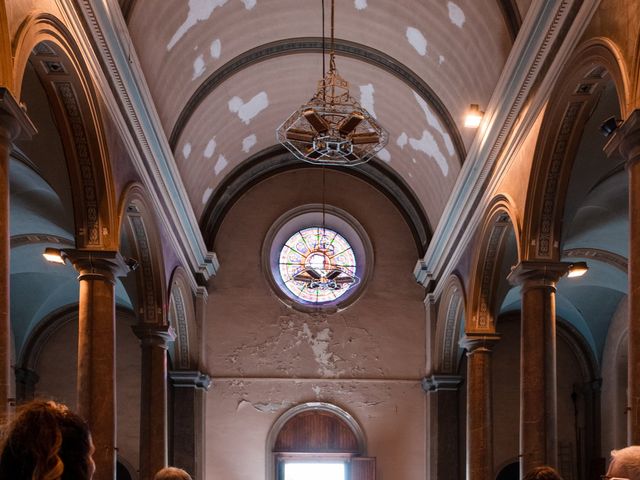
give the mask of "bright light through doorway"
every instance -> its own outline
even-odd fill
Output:
[[[345,480],[345,467],[344,463],[291,463],[287,462],[284,466],[284,480]]]

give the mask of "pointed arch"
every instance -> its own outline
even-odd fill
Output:
[[[457,275],[451,274],[447,280],[440,299],[438,308],[434,360],[433,365],[436,372],[444,374],[455,374],[458,369],[458,343],[463,320],[465,317],[465,294],[463,285],[460,279]]]
[[[479,240],[480,246],[475,255],[472,270],[469,303],[466,308],[467,316],[465,327],[465,333],[495,333],[496,329],[496,287],[499,283],[497,276],[501,258],[506,244],[505,240],[510,232],[514,234],[518,248],[518,259],[521,259],[519,216],[511,198],[505,195],[497,195],[490,204],[481,227]]]
[[[101,113],[99,107],[97,90],[87,67],[88,60],[84,58],[76,41],[61,21],[49,13],[35,12],[25,19],[19,28],[13,42],[13,79],[16,95],[20,95],[27,62],[32,58],[32,64],[46,92],[62,141],[73,193],[76,249],[84,249],[114,251],[118,249],[117,223],[115,191]]]
[[[128,184],[121,197],[120,208],[119,236],[125,234],[139,267],[134,272],[137,294],[133,296],[133,302],[140,322],[149,325],[167,325],[166,279],[162,249],[162,244],[154,215],[149,207],[144,188],[138,183]]]
[[[613,81],[618,97],[620,111],[624,117],[628,113],[629,78],[621,55],[614,44],[606,39],[599,38],[589,41],[578,48],[558,81],[556,90],[552,93],[544,117],[535,151],[528,190],[524,217],[527,223],[523,227],[523,260],[559,261],[562,220],[565,202],[565,194],[584,127],[608,82]]]

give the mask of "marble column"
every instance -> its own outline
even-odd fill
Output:
[[[72,250],[64,250],[63,255],[70,260],[79,274],[78,382],[77,380],[78,413],[89,423],[95,447],[94,460],[96,464],[95,480],[111,480],[115,479],[116,453],[116,400],[115,375],[115,279],[128,273],[129,269],[120,254],[116,252]]]
[[[626,162],[629,185],[629,242],[628,265],[628,343],[627,436],[628,445],[640,445],[640,439],[640,110],[635,110],[628,118],[621,127],[616,130],[604,149],[608,156],[621,156]]]
[[[513,268],[508,278],[512,284],[521,286],[520,400],[520,462],[521,476],[532,468],[542,465],[557,466],[557,392],[556,365],[556,309],[555,302],[556,282],[567,272],[569,263],[532,261],[522,262]]]
[[[499,339],[498,334],[471,334],[467,333],[461,341],[461,346],[467,350],[467,409],[466,448],[467,452],[466,467],[466,480],[493,480],[492,408],[491,393],[491,348]]]
[[[35,132],[35,128],[21,107],[6,88],[0,88],[0,418],[8,418],[11,398],[11,343],[10,308],[10,289],[9,285],[10,275],[10,210],[9,201],[10,197],[9,176],[9,157],[13,141],[19,136],[29,139]]]
[[[427,454],[427,478],[441,478],[451,480],[459,478],[459,390],[462,383],[462,377],[455,375],[447,375],[435,374],[423,379],[422,386],[427,395],[427,421],[428,425]]]
[[[140,480],[152,480],[157,471],[167,466],[168,456],[168,420],[167,397],[167,354],[168,342],[173,341],[175,336],[170,326],[163,325],[140,324],[133,326],[134,333],[141,339],[142,361],[141,384],[140,452],[140,459],[139,476]]]
[[[16,391],[16,403],[20,404],[34,399],[36,385],[39,380],[39,375],[34,371],[30,369],[21,367],[15,367]]]
[[[209,376],[199,371],[178,370],[169,372],[172,386],[173,399],[172,444],[172,465],[182,468],[189,472],[194,480],[204,480],[204,467],[205,453],[203,448],[206,420],[205,415],[206,393],[212,383]]]

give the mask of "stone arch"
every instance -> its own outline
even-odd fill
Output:
[[[76,41],[60,20],[51,14],[39,12],[28,16],[19,28],[13,43],[13,81],[16,95],[19,99],[27,62],[32,58],[34,69],[46,92],[62,141],[73,193],[76,249],[116,251],[118,246],[115,191],[97,92],[85,59]]]
[[[273,424],[268,434],[266,444],[266,480],[275,480],[275,465],[273,452],[280,432],[286,424],[301,414],[312,412],[322,412],[331,415],[336,419],[345,427],[349,429],[354,436],[357,444],[357,450],[360,455],[366,455],[366,440],[364,432],[357,421],[347,412],[341,408],[333,404],[322,402],[307,402],[296,406],[283,413]]]
[[[597,39],[586,43],[577,49],[557,83],[557,87],[550,97],[544,117],[535,151],[528,189],[525,212],[526,223],[523,227],[523,244],[522,260],[558,261],[560,257],[560,247],[562,220],[565,202],[565,195],[578,146],[582,137],[583,128],[608,81],[613,81],[617,92],[620,109],[624,117],[627,111],[629,84],[625,66],[615,46],[605,39]]]
[[[518,259],[521,259],[521,251],[519,242],[520,234],[519,222],[514,205],[511,199],[505,195],[499,195],[493,201],[488,210],[480,231],[480,246],[474,258],[469,301],[466,309],[467,317],[465,328],[465,333],[495,333],[496,325],[496,287],[500,281],[496,278],[500,265],[499,261],[506,245],[505,239],[510,232],[514,233],[518,247]]]
[[[457,370],[458,356],[458,342],[463,319],[465,315],[465,294],[463,285],[460,278],[454,274],[449,276],[443,289],[438,308],[434,360],[433,365],[436,372],[444,374],[456,374]]]
[[[183,267],[177,267],[171,277],[169,295],[169,306],[168,319],[171,326],[175,331],[176,335],[172,360],[172,368],[183,370],[197,370],[199,361],[199,350],[197,344],[198,333],[195,312],[193,295],[187,272]]]
[[[128,186],[123,193],[120,208],[119,222],[121,234],[126,235],[138,265],[134,273],[137,293],[133,299],[137,316],[140,323],[148,325],[166,325],[167,321],[165,277],[165,272],[162,251],[162,244],[156,224],[156,220],[148,204],[144,188],[140,184],[134,183]]]

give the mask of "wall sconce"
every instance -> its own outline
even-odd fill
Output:
[[[63,250],[54,248],[45,248],[43,255],[45,259],[49,262],[53,263],[64,264],[66,263],[66,259],[67,257]]]
[[[578,277],[582,276],[588,272],[588,266],[586,262],[576,262],[571,264],[570,264],[568,269],[567,276],[568,278]]]
[[[480,110],[479,105],[477,104],[471,104],[465,118],[464,125],[467,128],[476,128],[480,125],[484,112]]]

